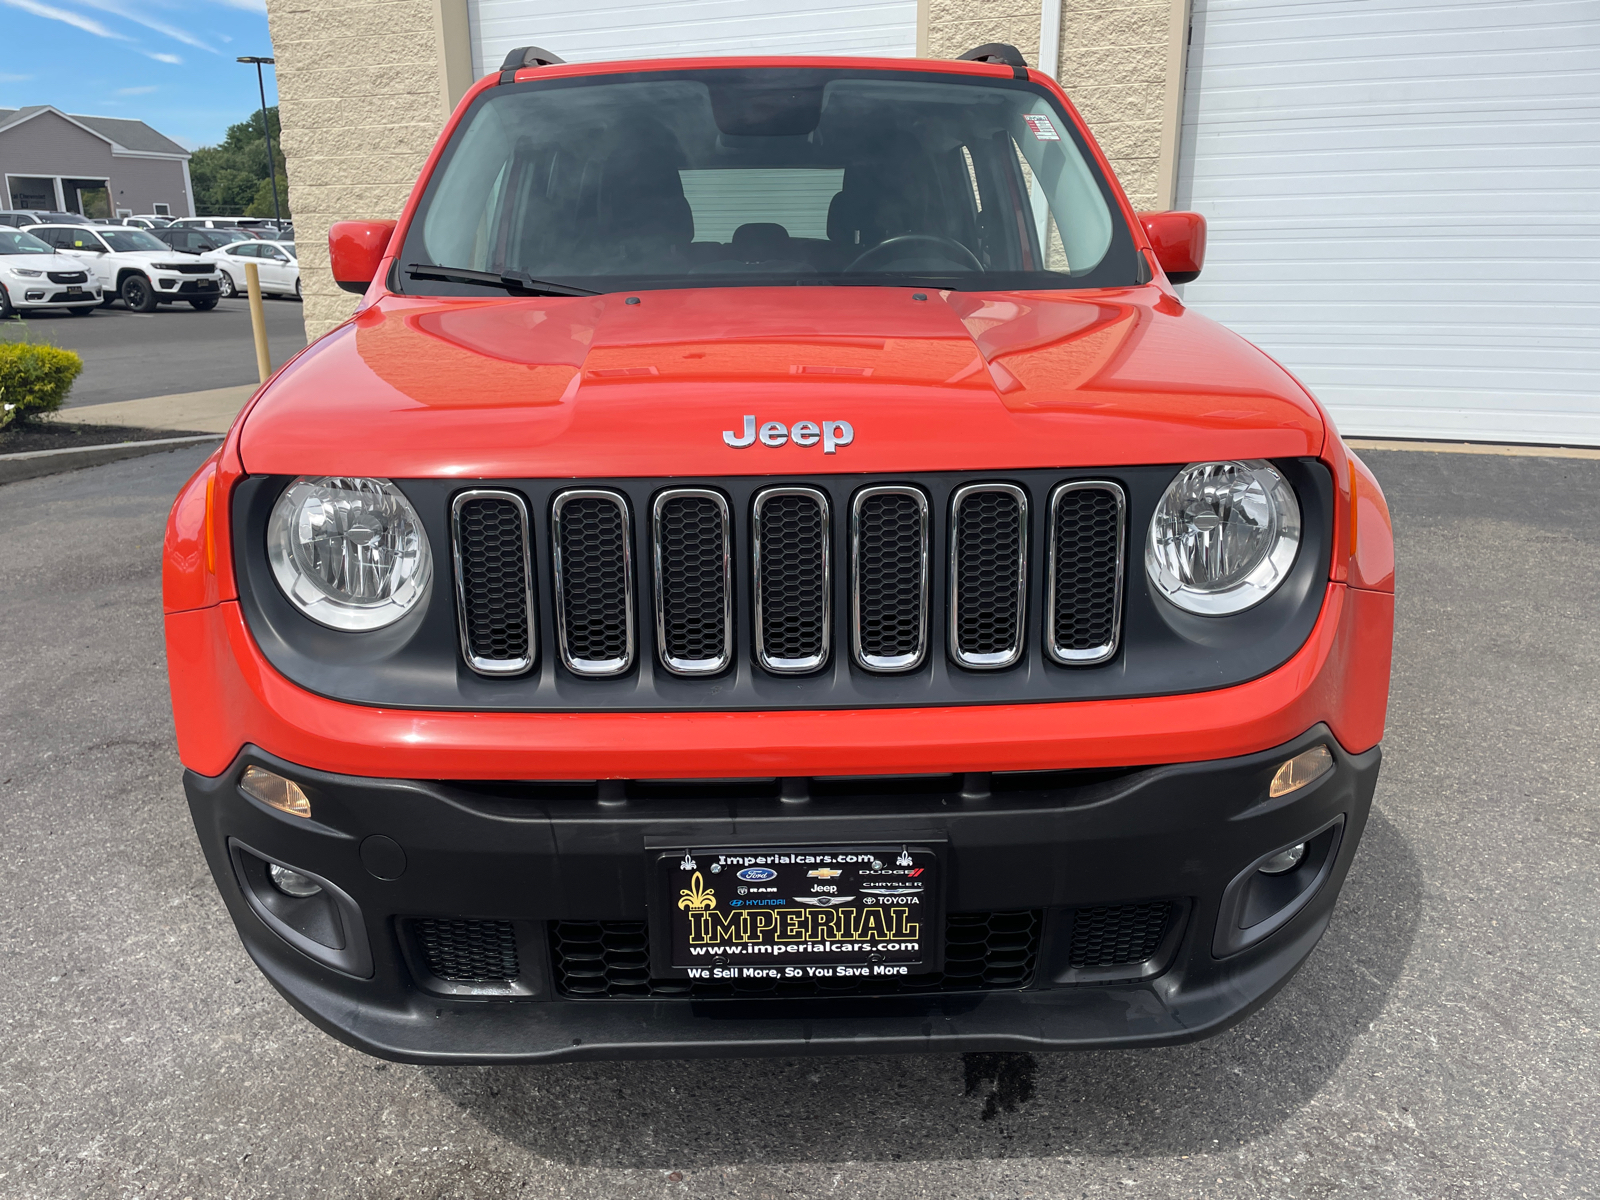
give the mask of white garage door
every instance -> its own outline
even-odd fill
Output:
[[[656,0],[468,0],[476,74],[498,68],[511,48],[537,44],[569,62],[729,54],[824,54],[910,57],[916,53],[917,0]]]
[[[1185,289],[1185,301],[1249,337],[1301,376],[1349,434],[1600,445],[1600,4],[1591,0],[1194,0],[1177,203],[1208,216],[1211,241],[1204,275]]]

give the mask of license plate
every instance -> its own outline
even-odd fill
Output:
[[[863,979],[903,977],[942,969],[942,883],[939,852],[925,845],[895,843],[844,847],[730,847],[656,852],[653,970],[660,976],[717,981],[745,979]]]
[[[80,298],[85,296],[86,292],[80,287],[73,286],[68,288],[67,292],[68,298]]]
[[[207,280],[203,280],[199,282],[199,288],[202,290],[208,290],[215,289],[218,285],[215,281]]]

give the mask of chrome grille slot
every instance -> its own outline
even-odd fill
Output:
[[[533,583],[528,514],[525,502],[516,492],[480,489],[457,494],[452,503],[452,529],[459,626],[464,660],[476,673],[498,676],[521,674],[533,665],[535,654]]]
[[[950,571],[950,648],[952,658],[961,666],[976,669],[1001,669],[1015,664],[1022,654],[1027,576],[1028,519],[1026,494],[1013,484],[983,483],[958,488],[952,497]]]
[[[731,536],[728,501],[717,491],[684,488],[660,492],[653,504],[653,541],[657,638],[661,662],[668,671],[682,675],[711,674],[725,669],[731,660],[733,642],[731,568]]]
[[[572,489],[556,495],[552,507],[552,554],[555,582],[559,648],[564,666],[575,673],[596,678],[621,674],[632,668],[635,646],[631,529],[626,498],[607,489]]]
[[[1125,493],[1117,484],[1106,482],[1072,482],[1059,485],[1051,495],[1047,541],[1049,560],[1045,592],[1046,607],[1045,628],[1047,654],[1061,665],[1092,665],[1113,657],[1119,643],[1125,546]]]
[[[774,673],[793,674],[817,670],[827,663],[830,647],[831,578],[828,498],[819,490],[806,487],[776,487],[763,490],[754,497],[752,541],[757,659],[763,668]]]
[[[926,656],[928,622],[929,550],[928,501],[919,489],[903,486],[875,486],[859,490],[852,503],[852,589],[854,654],[859,665],[871,671],[902,671],[916,668]]]

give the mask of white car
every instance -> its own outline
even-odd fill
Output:
[[[29,233],[0,225],[0,319],[19,311],[56,307],[65,308],[75,316],[90,315],[101,302],[102,290],[89,271],[78,260],[56,252],[52,247]]]
[[[205,258],[216,262],[223,270],[222,288],[224,297],[244,294],[246,290],[245,264],[252,261],[257,263],[260,286],[264,295],[270,294],[301,297],[298,263],[293,242],[279,242],[251,240],[235,242],[206,254]]]
[[[63,254],[81,261],[102,288],[103,302],[108,304],[119,296],[128,309],[148,314],[161,303],[186,302],[201,312],[215,308],[221,296],[221,277],[217,264],[179,254],[144,230],[106,226],[91,227],[51,224],[29,226],[25,230]]]

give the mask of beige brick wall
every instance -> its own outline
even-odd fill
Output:
[[[317,337],[350,315],[359,298],[336,287],[328,267],[327,230],[335,220],[396,218],[445,120],[432,0],[268,0],[268,17],[277,65],[283,148],[302,270],[305,326],[309,337]]]
[[[1058,78],[1085,118],[1136,208],[1158,207],[1158,176],[1169,53],[1169,28],[1174,0],[1044,0],[1062,4]],[[950,58],[986,41],[1014,44],[1031,64],[1039,61],[1040,0],[928,0],[929,57]]]
[[[1100,143],[1135,209],[1159,208],[1158,177],[1169,46],[1169,30],[1173,0],[1062,0],[1062,46],[1058,78]]]

